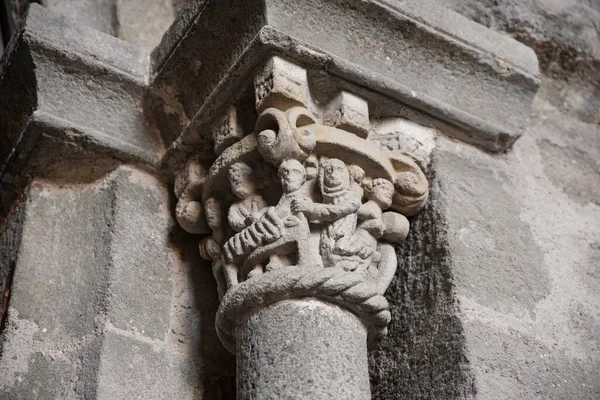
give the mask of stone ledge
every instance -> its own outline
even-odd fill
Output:
[[[142,84],[146,83],[148,79],[148,52],[142,48],[135,45],[99,31],[73,22],[66,17],[51,11],[33,2],[29,8],[25,17],[25,24],[22,28],[28,43],[35,43],[44,48],[50,48],[60,53],[65,54],[75,55],[93,68],[103,66]]]
[[[7,52],[0,62],[0,181],[0,191],[3,195],[0,216],[8,205],[9,199],[16,191],[14,185],[19,175],[54,174],[57,178],[61,173],[72,178],[77,169],[71,161],[78,158],[85,163],[85,158],[95,158],[89,164],[101,169],[101,158],[114,168],[116,159],[155,168],[164,147],[154,127],[148,123],[143,107],[143,102],[148,76],[148,54],[133,45],[92,29],[79,26],[36,4],[32,4],[25,19],[8,46]]]
[[[420,2],[341,0],[316,1],[306,0],[293,2],[245,0],[233,12],[210,2],[196,2],[187,9],[152,54],[152,89],[163,94],[154,106],[163,121],[159,125],[182,129],[192,120],[191,125],[174,146],[201,141],[194,137],[203,124],[198,122],[198,114],[219,109],[230,100],[235,91],[226,90],[232,86],[240,87],[249,70],[274,53],[304,64],[310,64],[348,83],[363,87],[396,101],[398,107],[408,106],[432,119],[432,124],[450,135],[494,152],[507,150],[520,135],[527,121],[531,102],[539,86],[537,59],[532,50],[510,38],[494,32],[442,7]],[[244,33],[236,36],[217,36],[214,32],[229,29]],[[178,111],[168,116],[160,109],[167,106]],[[216,17],[223,23],[218,29],[211,25]],[[179,104],[177,99],[184,97],[187,103]],[[168,143],[176,139],[171,132]],[[220,47],[228,51],[216,51]]]

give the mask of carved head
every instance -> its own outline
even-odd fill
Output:
[[[393,184],[389,181],[385,179],[380,178],[372,181],[368,195],[369,199],[377,203],[382,210],[388,209],[391,206],[394,193],[394,188]]]
[[[301,188],[305,181],[306,176],[306,172],[304,166],[298,161],[294,159],[286,159],[280,164],[279,168],[278,173],[284,193],[290,193],[295,191]]]
[[[349,186],[350,180],[350,175],[345,163],[341,160],[332,158],[327,160],[322,163],[321,167],[322,179],[321,178],[322,191],[329,192],[343,190]]]
[[[354,182],[360,185],[361,185],[365,176],[365,172],[364,169],[355,164],[347,166],[350,176]]]
[[[228,177],[232,192],[237,198],[244,199],[256,193],[256,189],[253,177],[253,171],[248,165],[242,162],[238,162],[230,167],[228,173]]]

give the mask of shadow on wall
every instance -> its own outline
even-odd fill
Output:
[[[176,274],[182,274],[177,280],[183,285],[175,288],[175,292],[191,292],[189,302],[181,302],[176,298],[173,305],[177,308],[183,308],[186,316],[179,319],[179,326],[175,329],[187,332],[186,336],[192,340],[183,340],[186,346],[185,353],[187,357],[184,361],[183,371],[188,382],[197,388],[202,400],[236,400],[236,369],[235,356],[225,349],[218,338],[215,327],[215,318],[219,304],[215,281],[210,263],[200,258],[198,247],[198,236],[187,233],[177,224],[173,224],[170,234],[171,247],[175,248],[180,258]],[[173,188],[170,189],[173,218],[176,201]],[[182,297],[187,298],[190,293],[182,293]],[[172,333],[181,333],[176,331]]]
[[[389,326],[389,334],[369,357],[372,399],[458,399],[473,398],[476,393],[474,378],[466,356],[466,346],[462,324],[457,315],[458,309],[453,292],[453,283],[444,220],[436,208],[437,187],[435,177],[429,177],[434,184],[427,207],[411,220],[411,231],[405,243],[397,248],[399,263],[397,273],[386,294],[392,313],[392,320]]]
[[[18,207],[9,214],[3,222],[0,217],[0,253],[2,256],[0,258],[0,335],[4,327],[7,314],[10,294],[11,281],[15,266],[17,264],[18,250],[20,250],[23,231],[23,222],[26,200],[19,203]],[[0,354],[2,351],[2,340],[0,340]]]

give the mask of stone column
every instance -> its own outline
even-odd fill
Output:
[[[370,398],[366,348],[373,348],[385,334],[390,315],[388,304],[383,295],[393,277],[397,262],[393,244],[403,242],[410,227],[406,215],[414,215],[422,208],[428,198],[428,184],[423,172],[410,157],[385,152],[367,137],[371,128],[368,101],[349,91],[341,90],[323,105],[312,100],[319,89],[309,89],[311,83],[305,68],[274,55],[254,71],[252,88],[256,113],[253,131],[246,131],[240,105],[227,106],[211,127],[215,160],[211,163],[203,157],[191,155],[176,167],[175,190],[179,199],[176,212],[180,225],[193,234],[209,234],[200,243],[200,255],[212,261],[221,299],[216,321],[217,331],[226,348],[238,356],[237,392],[240,399],[269,398]]]
[[[315,299],[309,298],[283,301],[261,309],[246,320],[237,331],[238,399],[274,398],[313,399],[329,398],[346,399],[371,399],[367,361],[367,329],[354,314],[338,306]]]
[[[238,398],[276,397],[303,398],[369,398],[365,353],[352,352],[347,360],[354,378],[350,383],[322,385],[311,375],[316,371],[330,371],[333,382],[349,339],[371,350],[386,335],[392,312],[384,294],[395,273],[398,261],[404,266],[409,260],[396,260],[396,249],[403,243],[409,228],[407,217],[415,215],[426,205],[430,188],[424,173],[440,132],[493,152],[507,151],[520,135],[538,85],[536,60],[532,50],[471,23],[429,1],[341,0],[314,1],[242,0],[234,10],[223,3],[197,10],[186,9],[151,55],[150,105],[168,148],[161,161],[174,175],[178,222],[188,232],[199,235],[201,256],[211,261],[221,300],[215,323],[221,341],[238,359]],[[465,344],[460,339],[460,325],[437,320],[438,314],[422,312],[437,325],[449,328],[422,332],[397,329],[425,316],[409,314],[398,308],[411,296],[399,298],[398,285],[389,297],[403,320],[392,325],[393,335],[375,354],[387,367],[372,366],[370,384],[375,398],[425,396],[418,386],[428,377],[439,398],[451,398],[458,387],[467,398],[473,393],[460,363]],[[414,241],[437,234],[439,204],[432,203],[424,217],[416,217],[418,231],[402,254],[409,254]],[[324,331],[328,320],[319,310],[345,309],[348,324],[355,317],[365,328],[366,334],[338,328]],[[400,286],[414,282],[408,293],[426,286],[427,301],[441,291],[440,280],[426,283],[404,271],[399,274]],[[446,261],[438,243],[422,242],[424,260]],[[312,314],[304,313],[308,299],[320,305]],[[299,325],[310,339],[296,342]],[[423,269],[436,271],[436,265],[423,261]],[[438,371],[451,372],[447,380],[440,380]],[[433,348],[414,346],[421,339]],[[320,349],[325,340],[331,340],[326,352]],[[443,299],[444,307],[452,308],[452,300]],[[443,290],[452,291],[452,283],[443,284]],[[423,218],[436,220],[428,224],[419,223]],[[387,380],[393,370],[394,382]],[[339,392],[347,388],[353,395]]]

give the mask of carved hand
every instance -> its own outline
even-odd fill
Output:
[[[303,199],[294,199],[293,201],[292,199],[291,210],[294,213],[305,213],[309,212],[313,209],[313,205],[309,202]]]
[[[287,216],[284,221],[284,225],[286,228],[290,228],[296,226],[300,224],[300,220],[296,217],[292,215],[288,216]]]

